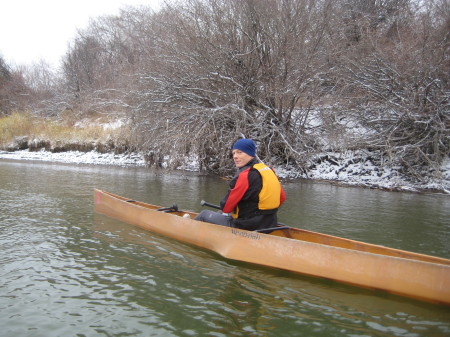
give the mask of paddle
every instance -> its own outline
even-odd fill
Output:
[[[203,206],[207,206],[212,208],[219,209],[220,211],[221,207],[220,206],[213,204],[207,202],[203,200],[201,200],[200,205]]]
[[[157,211],[168,212],[177,212],[179,211],[178,208],[177,204],[173,204],[172,206],[168,207],[161,208],[157,209]]]

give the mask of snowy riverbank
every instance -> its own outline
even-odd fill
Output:
[[[12,152],[0,151],[0,159],[24,160],[28,160],[52,162],[74,164],[112,165],[119,166],[145,166],[146,164],[142,155],[138,154],[127,154],[101,153],[95,151],[85,152],[77,151],[57,152],[55,153],[43,150],[39,151],[20,150]]]
[[[431,180],[427,183],[418,184],[407,181],[393,168],[379,168],[371,162],[370,157],[355,160],[355,153],[344,154],[323,154],[320,159],[311,166],[306,174],[290,167],[275,167],[276,172],[281,178],[290,179],[302,178],[335,182],[345,185],[362,186],[366,187],[405,191],[432,191],[450,194],[450,160],[446,161],[441,169],[443,179],[437,180]],[[37,151],[22,150],[12,152],[0,151],[0,159],[21,160],[31,160],[74,164],[111,165],[120,166],[138,166],[145,167],[146,163],[143,155],[137,153],[127,154],[100,153],[95,151],[87,152],[72,151],[55,153],[47,151]],[[188,165],[179,168],[182,170],[197,171],[197,166],[194,158]]]

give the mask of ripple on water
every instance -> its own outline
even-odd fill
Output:
[[[188,177],[176,180],[166,174],[158,181],[157,175],[144,171],[123,170],[44,165],[22,165],[17,169],[0,171],[0,301],[2,336],[150,336],[383,336],[450,336],[449,310],[441,307],[322,280],[226,260],[212,253],[153,234],[94,213],[92,206],[92,189],[94,185],[131,197],[162,197],[156,201],[167,205],[180,198],[186,203],[208,192],[213,199],[221,183],[203,188],[201,183]],[[291,204],[287,204],[286,217],[292,221],[301,220],[308,229],[339,233],[363,239],[395,243],[420,245],[424,241],[423,249],[434,249],[444,254],[448,249],[448,225],[441,221],[436,225],[433,218],[446,219],[443,199],[418,198],[420,211],[432,210],[417,231],[403,225],[401,217],[404,212],[391,208],[391,204],[400,207],[416,197],[405,197],[401,194],[383,194],[362,190],[310,185],[306,194],[296,184],[287,187]],[[190,194],[179,196],[184,187],[174,190],[174,181],[186,187]],[[427,231],[438,228],[439,241]],[[373,228],[368,217],[377,218],[377,227]],[[370,209],[363,208],[359,200],[371,204]],[[338,216],[333,223],[329,214]]]

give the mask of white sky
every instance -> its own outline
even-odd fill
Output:
[[[77,30],[86,28],[90,19],[109,14],[118,14],[120,8],[127,6],[133,6],[148,5],[155,9],[159,8],[160,0],[11,0],[3,2],[0,8],[0,54],[8,65],[28,65],[44,60],[52,66],[58,66],[61,58],[67,50],[68,44],[73,41]]]

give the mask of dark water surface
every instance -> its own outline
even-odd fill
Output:
[[[101,166],[81,166],[0,160],[0,336],[236,336],[450,336],[450,308],[285,272],[226,260],[212,253],[159,236],[95,213],[93,209],[92,191],[95,187],[138,200],[166,206],[176,203],[183,209],[200,210],[199,200],[218,201],[226,190],[226,183],[218,178],[185,173],[154,172],[141,168],[117,168]],[[450,258],[450,196],[396,193],[307,182],[285,183],[288,200],[280,212],[280,221],[307,229],[407,250]]]

